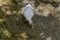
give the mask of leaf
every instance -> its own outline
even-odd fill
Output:
[[[11,37],[11,33],[7,30],[5,30],[7,29],[3,30],[3,35],[7,37]]]
[[[24,39],[25,39],[29,36],[26,36],[26,32],[25,34],[24,32],[19,35]]]
[[[5,20],[1,19],[0,18],[0,22],[3,22]]]

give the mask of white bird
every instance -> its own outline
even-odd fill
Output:
[[[30,26],[32,26],[32,18],[34,15],[34,14],[31,4],[27,4],[24,11],[24,14],[23,14],[26,19],[29,23]]]

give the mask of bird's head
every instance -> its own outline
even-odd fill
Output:
[[[31,4],[27,4],[26,7],[32,7]]]

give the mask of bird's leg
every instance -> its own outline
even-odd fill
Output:
[[[33,26],[32,19],[29,23],[30,27],[33,28]]]
[[[30,23],[29,26],[30,24],[30,28],[33,28],[33,24]]]

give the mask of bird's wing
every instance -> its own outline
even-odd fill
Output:
[[[27,20],[31,20],[32,16],[33,18],[34,13],[31,7],[27,7],[26,9],[25,7],[24,15]]]

